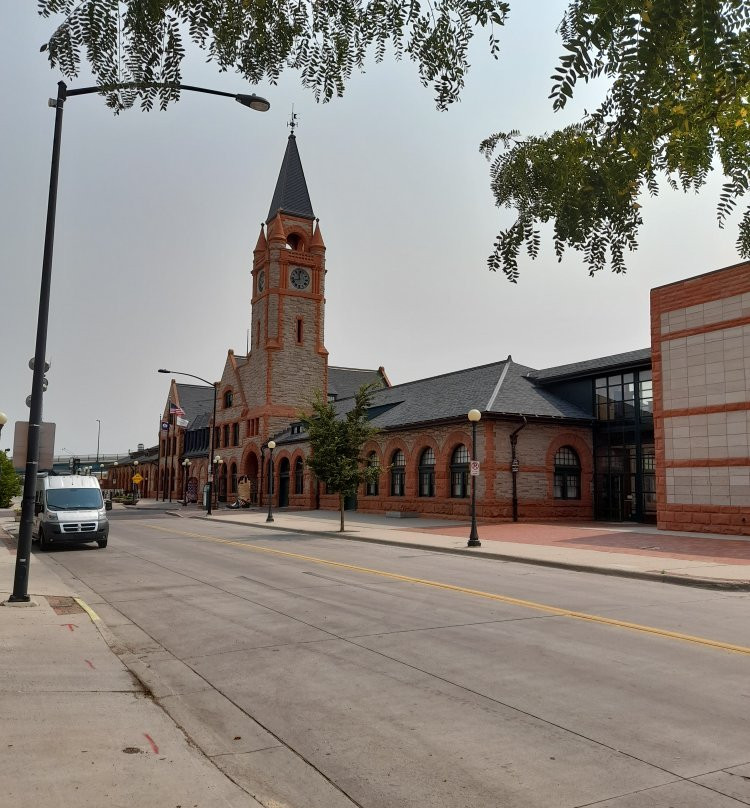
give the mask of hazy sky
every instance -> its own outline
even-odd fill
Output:
[[[169,379],[155,372],[164,366],[215,379],[221,374],[228,347],[244,354],[248,324],[252,251],[271,199],[286,144],[292,103],[299,116],[298,143],[311,197],[327,246],[326,344],[332,365],[385,368],[393,384],[512,357],[528,366],[545,367],[649,346],[649,288],[737,262],[735,228],[717,229],[714,209],[721,181],[718,173],[700,197],[664,190],[659,198],[642,200],[645,221],[638,253],[627,255],[628,275],[600,274],[590,279],[578,255],[571,253],[558,265],[548,238],[536,262],[523,258],[517,286],[485,268],[497,229],[511,221],[511,212],[494,208],[487,165],[477,146],[488,133],[516,128],[526,135],[558,128],[595,102],[594,88],[586,88],[565,115],[553,115],[548,98],[551,75],[561,49],[555,29],[566,4],[561,0],[530,3],[514,0],[498,63],[487,55],[485,33],[478,35],[462,100],[447,112],[436,111],[431,89],[422,88],[411,62],[377,64],[352,80],[343,99],[320,106],[289,71],[278,86],[249,87],[234,74],[222,74],[196,50],[184,64],[183,82],[234,92],[255,91],[271,100],[271,110],[262,115],[228,100],[188,93],[166,112],[133,110],[114,117],[97,95],[68,99],[65,109],[48,343],[50,370],[43,417],[57,424],[56,453],[95,453],[99,418],[103,454],[155,444]],[[56,23],[37,17],[34,3],[5,3],[0,14],[0,74],[5,77],[0,152],[0,303],[0,409],[8,415],[0,449],[12,445],[13,422],[27,419],[31,377],[27,364],[34,351],[54,112],[47,105],[59,79],[39,50]],[[88,75],[68,86],[89,86]]]

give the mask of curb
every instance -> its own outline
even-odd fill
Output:
[[[255,529],[273,530],[334,538],[345,538],[354,541],[446,553],[479,559],[487,559],[595,574],[705,589],[738,592],[750,592],[750,580],[742,580],[714,579],[682,576],[671,573],[662,573],[615,569],[593,565],[533,558],[486,551],[478,555],[464,548],[453,548],[352,535],[335,531],[322,531],[278,526],[271,524],[259,525],[222,518],[220,522],[205,516],[185,516],[177,511],[166,511],[167,514],[181,518],[195,519],[216,524],[223,523]]]

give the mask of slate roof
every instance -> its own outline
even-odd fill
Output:
[[[509,356],[506,360],[390,387],[375,391],[370,411],[370,423],[380,429],[392,429],[458,418],[465,419],[469,410],[475,408],[486,414],[567,420],[592,422],[591,415],[570,402],[535,384],[529,375],[534,369],[514,362]],[[287,431],[275,437],[278,442],[294,442],[306,439],[304,433],[292,435]],[[342,416],[353,407],[353,398],[336,401],[334,405]]]
[[[266,222],[270,222],[279,211],[311,219],[315,219],[295,137],[293,133],[289,136],[285,153]]]
[[[176,387],[180,405],[185,412],[189,422],[188,429],[191,430],[208,426],[208,421],[213,409],[214,394],[211,388],[203,385],[197,385],[177,383]],[[203,422],[196,426],[201,416],[206,416]]]
[[[629,366],[650,364],[651,358],[651,349],[647,348],[564,365],[530,372],[530,378],[542,384],[572,378],[592,375],[602,372],[608,372]]]
[[[328,366],[328,394],[337,400],[352,397],[363,384],[378,382],[383,386],[387,386],[380,370],[362,369]]]

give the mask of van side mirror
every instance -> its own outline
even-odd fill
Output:
[[[108,511],[112,510],[112,501],[111,499],[107,499],[106,501],[105,499],[105,510]]]

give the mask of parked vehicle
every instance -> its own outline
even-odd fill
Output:
[[[40,549],[47,550],[56,545],[96,542],[101,549],[107,546],[109,527],[107,512],[112,504],[104,501],[98,479],[92,476],[78,475],[66,475],[54,476],[40,475],[36,495],[32,536],[38,540]]]

